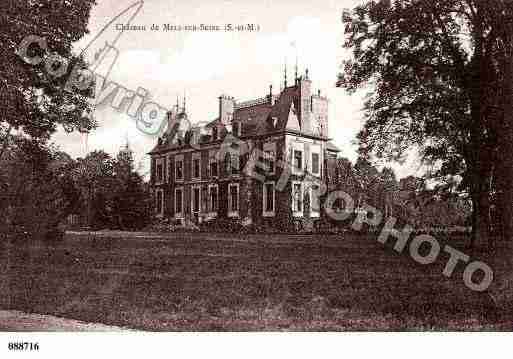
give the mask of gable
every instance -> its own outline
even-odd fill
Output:
[[[291,102],[290,108],[287,121],[286,129],[300,131],[300,126],[297,111],[295,107],[294,102]]]

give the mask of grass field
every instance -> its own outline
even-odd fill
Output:
[[[2,244],[0,257],[2,269],[0,287],[3,294],[0,300],[0,309],[14,309],[33,313],[48,314],[91,322],[148,330],[166,331],[183,330],[271,330],[456,330],[513,329],[502,314],[498,313],[487,294],[472,292],[463,285],[460,272],[456,272],[450,280],[442,275],[448,255],[432,265],[421,266],[406,255],[400,255],[367,236],[332,235],[328,236],[249,235],[171,234],[166,238],[118,235],[93,239],[90,235],[67,235],[65,241],[54,245],[34,244],[14,247]]]

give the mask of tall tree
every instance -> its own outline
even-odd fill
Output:
[[[113,225],[121,229],[128,230],[139,230],[149,224],[151,211],[150,199],[151,197],[144,184],[142,177],[137,172],[134,165],[134,160],[132,152],[128,145],[119,152],[114,165],[114,177],[116,186],[113,195],[111,213]]]
[[[106,209],[107,199],[110,198],[116,189],[116,183],[114,175],[114,170],[115,162],[110,155],[102,151],[95,151],[90,153],[84,158],[79,158],[73,173],[74,182],[77,188],[79,188],[84,205],[85,216],[88,227],[104,227],[109,225],[110,223]]]
[[[57,226],[70,214],[73,207],[78,203],[79,195],[67,175],[66,164],[63,154],[34,141],[25,139],[19,135],[10,139],[4,155],[0,162],[0,210],[1,215],[0,222],[1,232],[13,235],[24,235],[32,238],[36,237],[40,238],[55,234]]]
[[[95,0],[9,0],[0,2],[0,91],[1,95],[0,108],[0,158],[5,151],[9,136],[13,133],[23,134],[32,139],[48,139],[60,124],[67,130],[89,131],[96,126],[90,115],[91,108],[88,99],[93,88],[65,90],[65,86],[75,66],[85,66],[84,59],[73,53],[73,44],[86,34],[90,11]],[[28,64],[18,53],[21,43],[29,36],[37,36],[46,39],[47,49],[35,44],[29,48],[30,55],[42,57],[42,61],[35,65]],[[61,67],[67,71],[58,77],[51,71]]]
[[[508,240],[513,239],[513,133],[513,2],[509,0],[492,0],[479,8],[482,20],[491,34],[488,38],[489,45],[496,53],[488,68],[495,69],[493,80],[488,87],[494,86],[499,91],[491,91],[494,96],[490,105],[499,109],[499,114],[491,118],[496,122],[498,145],[498,162],[495,168],[496,179],[495,184],[499,195],[502,224],[504,235]]]
[[[488,242],[490,181],[500,151],[497,138],[498,130],[496,121],[490,120],[489,111],[501,97],[496,87],[500,85],[501,67],[497,65],[497,40],[499,36],[485,16],[494,8],[490,2],[481,0],[407,0],[401,1],[381,0],[368,2],[344,14],[343,19],[346,26],[346,38],[345,47],[352,50],[352,57],[346,63],[338,84],[352,93],[363,85],[371,84],[376,88],[366,103],[366,124],[358,136],[362,152],[371,152],[379,158],[399,160],[412,148],[420,149],[422,161],[438,168],[430,174],[440,180],[452,181],[456,177],[462,178],[462,188],[469,191],[473,205],[473,243]],[[502,20],[507,23],[506,12]]]

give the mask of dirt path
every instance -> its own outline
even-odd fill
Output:
[[[47,332],[59,332],[63,331],[70,332],[113,332],[126,331],[129,329],[93,323],[87,323],[69,319],[55,317],[48,315],[30,314],[17,311],[0,311],[0,331],[38,332],[42,331]]]

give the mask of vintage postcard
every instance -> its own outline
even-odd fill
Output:
[[[3,0],[0,6],[0,290],[0,331],[6,332],[4,350],[8,356],[21,352],[49,353],[50,339],[38,334],[72,332],[76,341],[84,331],[122,335],[158,342],[158,333],[215,332],[232,332],[230,342],[245,334],[309,332],[289,346],[297,349],[309,341],[320,343],[334,332],[505,332],[513,330],[513,4],[511,0],[266,0],[262,1],[198,0]],[[179,344],[206,348],[209,337],[194,341],[189,333]],[[91,343],[106,341],[104,335],[87,339]],[[278,349],[269,356],[288,355]],[[256,336],[244,343],[255,346]]]

